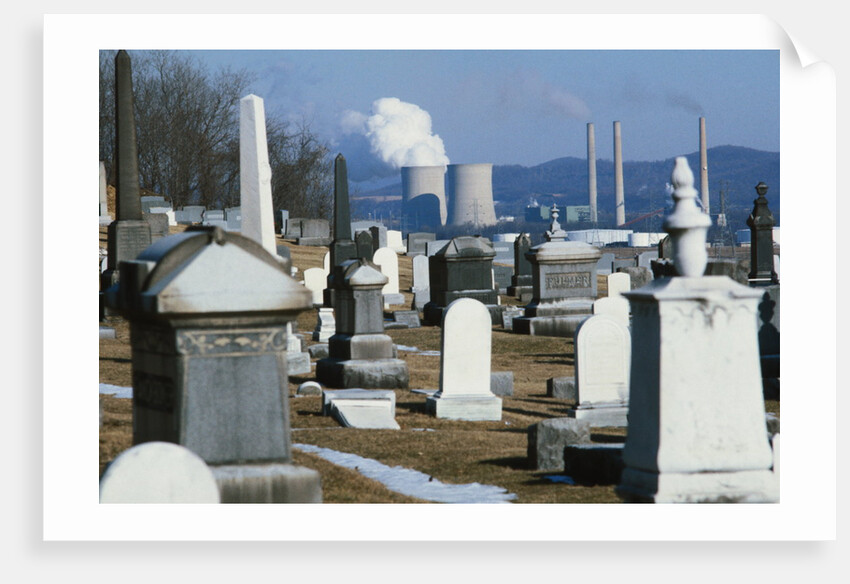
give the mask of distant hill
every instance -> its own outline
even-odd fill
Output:
[[[709,183],[711,213],[714,217],[720,210],[720,191],[725,192],[727,218],[732,231],[746,228],[745,221],[752,209],[756,185],[761,181],[768,185],[767,199],[778,226],[780,215],[780,186],[779,153],[734,146],[720,146],[708,149]],[[534,201],[542,205],[587,205],[587,159],[566,156],[531,167],[516,165],[493,165],[493,189],[497,215],[523,217],[525,207]],[[674,164],[673,157],[665,160],[623,163],[626,221],[630,221],[653,210],[669,206],[672,202],[666,187]],[[401,182],[378,190],[354,194],[353,213],[366,217],[370,213],[376,217],[399,217],[401,210]],[[614,219],[614,168],[612,160],[597,160],[597,207],[600,226],[612,226]],[[657,216],[651,220],[635,222],[633,229],[638,230],[660,230],[661,218]],[[695,186],[699,189],[699,152],[685,155],[695,176]],[[385,196],[393,199],[380,201]]]

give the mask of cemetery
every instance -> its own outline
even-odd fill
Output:
[[[262,98],[251,95],[241,101],[240,165],[241,199],[239,207],[194,210],[175,221],[149,222],[166,201],[140,197],[133,132],[119,127],[118,184],[100,197],[100,502],[299,503],[666,503],[775,503],[779,501],[779,272],[765,183],[757,184],[749,248],[709,249],[705,238],[712,220],[697,207],[693,175],[684,157],[677,158],[671,176],[673,206],[656,250],[619,246],[603,249],[564,232],[553,204],[543,244],[530,246],[527,233],[495,238],[459,235],[443,241],[425,232],[403,234],[351,221],[346,160],[340,153],[334,163],[334,218],[292,218],[272,206]],[[120,120],[132,119],[133,100],[122,84],[123,50],[116,59],[116,109]],[[416,475],[417,489],[399,488],[384,471]]]

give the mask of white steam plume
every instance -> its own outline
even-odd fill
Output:
[[[364,179],[363,175],[384,176],[397,172],[402,166],[446,166],[449,162],[442,139],[432,132],[431,116],[418,106],[393,97],[386,97],[373,101],[370,115],[348,110],[344,113],[341,120],[341,126],[345,136],[343,146],[356,151],[349,155],[343,152],[346,157],[352,156],[356,159],[364,154],[356,152],[363,149],[362,138],[365,138],[372,161],[362,161],[361,165],[364,170],[359,172],[354,170],[355,164],[349,164],[350,168]]]

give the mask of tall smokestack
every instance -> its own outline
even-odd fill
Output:
[[[480,163],[478,164],[448,164],[447,169],[447,187],[449,204],[448,225],[459,227],[469,223],[479,227],[497,224],[494,205],[492,186],[492,163]]]
[[[588,191],[590,211],[590,220],[593,224],[597,224],[597,191],[596,168],[595,138],[594,131],[594,127],[593,123],[587,123],[587,153],[588,175]]]
[[[699,117],[700,163],[700,179],[701,201],[703,209],[706,214],[710,214],[708,177],[707,166],[707,149],[706,144],[705,121],[704,117]]]
[[[621,133],[620,121],[613,122],[614,138],[614,155],[615,177],[615,200],[616,226],[619,227],[625,223],[624,197],[623,175],[622,156]]]

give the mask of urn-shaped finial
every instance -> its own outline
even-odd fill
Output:
[[[700,277],[704,274],[707,263],[706,238],[707,231],[711,224],[711,219],[696,206],[698,191],[693,187],[694,177],[685,157],[677,157],[671,177],[671,182],[674,188],[673,194],[674,206],[673,212],[664,220],[664,230],[669,233],[673,244],[673,260],[679,275],[686,277]]]

